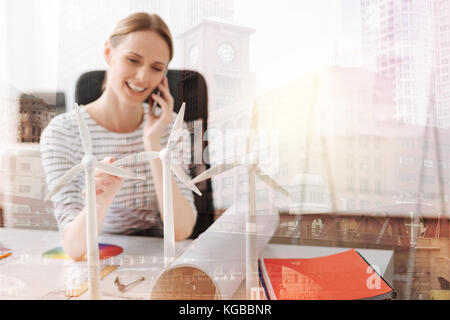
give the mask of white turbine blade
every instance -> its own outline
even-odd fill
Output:
[[[255,172],[256,174],[261,180],[274,189],[288,196],[289,196],[289,192],[271,177],[268,175],[263,173],[259,168],[255,168]]]
[[[145,160],[149,160],[154,159],[159,157],[159,152],[149,151],[150,152],[146,152],[136,153],[127,157],[117,160],[112,163],[115,166],[119,166],[124,165],[131,162],[131,163],[135,163],[139,161]]]
[[[137,155],[138,159],[149,160],[151,160],[159,157],[159,152],[153,151],[149,151],[147,152],[142,152]]]
[[[185,102],[183,102],[183,103],[178,114],[168,139],[167,146],[170,147],[177,142],[178,139],[180,134],[179,133],[182,128],[185,110]]]
[[[237,164],[221,164],[217,166],[209,169],[203,172],[196,177],[191,181],[191,184],[195,184],[199,182],[210,178],[216,175],[226,171],[233,168],[237,166]]]
[[[95,300],[101,299],[100,276],[100,263],[99,258],[98,235],[98,226],[96,203],[95,178],[94,168],[89,168],[86,172],[85,179],[87,207],[86,224],[86,242],[88,274],[88,287],[90,299]]]
[[[92,149],[90,133],[86,123],[82,115],[79,107],[77,103],[75,103],[75,109],[79,127],[80,135],[83,147],[85,154],[92,154]]]
[[[138,175],[132,172],[112,165],[100,162],[97,162],[96,166],[103,171],[109,174],[120,177],[124,178],[135,179],[140,179],[144,180],[147,179],[143,176]]]
[[[258,120],[257,108],[256,101],[254,101],[254,104],[252,110],[252,115],[250,123],[250,129],[255,130],[257,130]]]
[[[165,264],[167,264],[176,256],[175,237],[174,224],[173,203],[172,184],[171,163],[163,161],[162,163],[163,183],[163,216],[164,248]]]
[[[202,194],[198,188],[192,183],[190,182],[191,178],[183,171],[183,169],[176,164],[175,163],[171,163],[171,168],[172,170],[179,179],[193,191],[200,196],[202,195]]]
[[[250,123],[250,127],[249,134],[247,140],[247,153],[251,153],[256,142],[256,136],[255,138],[258,122],[258,116],[256,108],[256,100],[252,109],[252,113]]]
[[[67,171],[56,183],[56,184],[45,198],[46,201],[50,199],[55,194],[65,185],[70,182],[73,178],[83,171],[83,163],[79,163],[79,164]]]
[[[137,161],[137,154],[133,154],[131,155],[121,159],[115,160],[114,162],[110,163],[115,166],[121,166],[131,162],[132,163],[136,163]]]

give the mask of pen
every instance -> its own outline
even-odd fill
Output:
[[[12,254],[11,252],[7,252],[7,253],[0,255],[0,260],[4,259],[5,258],[6,258]]]
[[[78,288],[68,288],[66,292],[66,297],[78,297],[88,291],[88,281],[84,281]],[[101,270],[100,275],[100,280],[104,279],[104,278],[118,267],[117,265],[109,265],[111,266],[106,266]]]

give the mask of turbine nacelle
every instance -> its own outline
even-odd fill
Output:
[[[97,165],[98,161],[95,156],[88,154],[87,154],[83,157],[82,162],[86,170],[94,170]]]
[[[159,157],[161,161],[166,162],[170,162],[172,159],[170,150],[167,149],[169,148],[163,148],[159,153]]]

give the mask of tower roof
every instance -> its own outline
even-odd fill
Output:
[[[214,16],[210,16],[212,17],[204,18],[202,21],[176,36],[176,38],[180,38],[182,37],[203,25],[213,25],[230,28],[240,32],[245,33],[252,34],[256,32],[256,29],[233,22],[219,17]]]

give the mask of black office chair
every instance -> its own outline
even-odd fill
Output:
[[[439,275],[438,279],[440,286],[440,290],[450,290],[450,282],[446,279],[444,277],[440,277]]]
[[[208,107],[207,86],[204,77],[199,73],[195,71],[185,70],[169,70],[167,75],[169,83],[169,89],[174,99],[174,111],[178,113],[182,103],[184,101],[188,107],[185,112],[185,119],[189,128],[193,128],[194,121],[202,120],[202,136],[207,129],[208,111]],[[211,179],[202,182],[197,185],[202,193],[201,197],[194,193],[195,204],[198,212],[197,221],[192,234],[189,238],[196,238],[214,222],[214,210]],[[76,84],[75,97],[75,101],[80,105],[85,105],[97,99],[101,96],[102,92],[101,88],[105,74],[105,70],[97,70],[84,73],[79,78]],[[210,165],[202,162],[201,164],[190,164],[189,168],[192,179],[193,178],[210,167]],[[202,139],[202,155],[206,157],[209,155],[203,153],[208,143]]]

